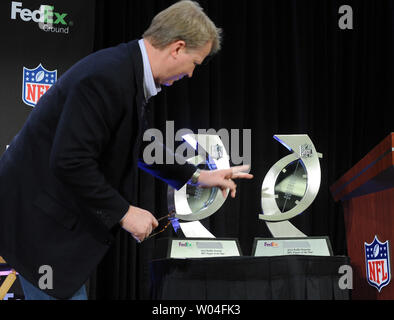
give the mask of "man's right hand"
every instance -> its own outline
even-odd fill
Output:
[[[141,242],[151,234],[152,232],[159,224],[155,217],[148,211],[134,206],[130,206],[128,211],[120,222],[121,227],[127,231],[139,242]]]

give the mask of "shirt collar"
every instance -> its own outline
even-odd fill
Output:
[[[147,53],[144,41],[145,40],[141,39],[138,42],[140,47],[143,60],[143,70],[144,68],[143,84],[145,100],[147,101],[153,96],[157,95],[161,90],[161,89],[160,85],[156,86],[153,76],[152,72],[151,67]]]

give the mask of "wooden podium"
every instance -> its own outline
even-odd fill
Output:
[[[353,284],[352,299],[394,299],[394,283],[392,278],[388,285],[382,288],[380,292],[367,282],[366,261],[364,243],[372,243],[376,235],[381,242],[389,241],[389,256],[391,268],[390,272],[394,271],[393,261],[394,231],[394,133],[392,133],[371,151],[367,155],[330,187],[331,192],[335,201],[341,200],[343,205],[347,242],[348,254],[350,258],[353,271]]]

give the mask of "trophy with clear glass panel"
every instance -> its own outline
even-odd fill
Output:
[[[321,181],[321,172],[319,158],[322,158],[322,154],[318,153],[310,138],[305,135],[277,135],[273,137],[292,153],[281,159],[273,165],[266,175],[262,185],[261,204],[263,212],[258,217],[266,223],[271,233],[274,238],[254,238],[253,256],[307,255],[324,256],[331,256],[332,252],[329,237],[308,237],[288,220],[297,216],[305,211],[313,202],[319,190]]]
[[[174,238],[166,239],[159,250],[166,253],[166,258],[206,258],[240,256],[241,254],[238,239],[228,238],[216,238],[200,221],[209,217],[219,210],[224,203],[228,195],[228,190],[225,198],[219,188],[206,188],[188,182],[179,191],[169,186],[167,196],[170,215],[169,219],[178,237]],[[188,159],[187,162],[196,166],[201,170],[217,170],[230,168],[230,159],[223,143],[219,136],[215,135],[197,134],[189,134],[182,137],[194,150],[198,151],[197,155]]]

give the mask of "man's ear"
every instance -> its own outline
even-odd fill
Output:
[[[180,40],[173,42],[170,46],[171,50],[170,48],[171,55],[175,58],[179,55],[180,52],[186,48],[186,44],[185,41],[181,40]]]

